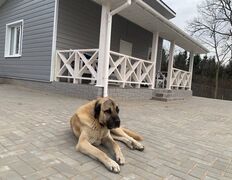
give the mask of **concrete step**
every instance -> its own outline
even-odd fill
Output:
[[[168,89],[154,89],[153,92],[156,93],[172,93],[172,90]]]
[[[152,96],[157,97],[164,97],[168,98],[169,97],[173,97],[174,95],[174,93],[156,93]]]
[[[184,100],[184,98],[182,97],[167,97],[169,98],[161,97],[153,97],[152,100],[156,100],[166,102],[175,101],[180,100]]]

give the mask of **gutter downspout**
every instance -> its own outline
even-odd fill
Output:
[[[106,36],[105,53],[105,71],[103,85],[104,90],[103,91],[103,96],[106,97],[108,96],[108,76],[109,66],[110,50],[111,36],[112,20],[112,16],[116,14],[125,9],[131,5],[131,0],[127,0],[126,2],[117,8],[113,10],[108,13],[107,22],[107,32]]]

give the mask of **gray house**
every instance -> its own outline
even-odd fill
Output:
[[[172,23],[169,21],[176,16],[175,12],[161,0],[45,0],[0,0],[0,77],[2,78],[28,82],[36,82],[52,88],[63,87],[60,89],[73,89],[76,93],[78,90],[80,96],[87,93],[89,97],[100,95],[116,95],[113,93],[133,92],[136,97],[139,92],[152,94],[159,88],[165,88],[164,92],[178,91],[182,93],[187,92],[191,92],[191,85],[194,54],[199,54],[208,53],[207,49]],[[173,67],[173,57],[175,45],[179,46],[189,52],[190,56],[190,64],[189,71],[184,71]],[[169,61],[167,75],[162,79],[156,78],[156,74],[160,72],[162,44],[164,39],[170,42]],[[162,82],[164,86],[158,87],[156,86],[158,81]]]

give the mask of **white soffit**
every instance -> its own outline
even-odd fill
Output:
[[[206,48],[194,39],[189,35],[179,28],[174,24],[160,14],[151,7],[141,0],[132,0],[132,5],[123,10],[124,11],[119,12],[119,15],[132,22],[151,32],[157,31],[159,32],[159,36],[167,40],[171,41],[175,41],[175,44],[188,51],[200,54],[204,54],[209,52],[207,48]],[[125,0],[124,1],[120,0],[92,0],[100,4],[107,1],[111,4],[113,8],[117,7],[122,4],[126,2]]]

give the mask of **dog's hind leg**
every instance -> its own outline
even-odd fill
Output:
[[[80,121],[79,117],[75,114],[71,117],[70,121],[70,125],[72,130],[74,134],[77,138],[80,136]]]
[[[131,149],[135,149],[141,151],[145,150],[144,149],[144,146],[133,138],[126,134],[123,130],[124,129],[118,128],[114,129],[113,129],[109,132],[111,132],[111,137],[112,135],[113,139],[120,141],[124,143]]]

